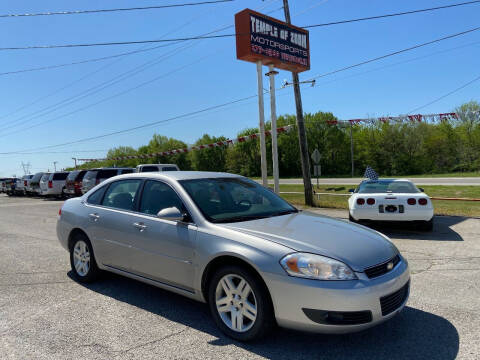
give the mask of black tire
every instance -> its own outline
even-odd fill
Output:
[[[428,232],[433,231],[433,224],[434,226],[433,218],[428,221],[426,221],[422,222],[421,227],[422,230]]]
[[[93,282],[99,277],[100,271],[97,266],[92,246],[87,236],[81,233],[74,235],[70,250],[70,261],[72,272],[74,277],[78,282],[85,283],[89,283]],[[89,255],[88,270],[84,273],[76,269],[75,263],[74,254],[77,244],[80,246],[80,242],[83,242],[88,250]]]
[[[269,295],[268,290],[257,274],[255,274],[241,266],[234,265],[230,266],[225,266],[217,270],[210,280],[208,287],[208,301],[212,316],[217,326],[228,336],[239,341],[249,341],[259,339],[268,334],[275,324],[273,306]],[[243,332],[236,331],[227,326],[222,319],[217,309],[216,302],[216,296],[217,286],[222,278],[227,275],[234,275],[239,276],[245,280],[250,287],[255,298],[257,311],[255,320],[249,329]]]
[[[349,221],[355,223],[359,222],[353,218],[349,212]]]

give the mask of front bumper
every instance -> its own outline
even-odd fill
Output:
[[[403,257],[393,270],[386,274],[370,280],[364,273],[357,273],[359,280],[347,281],[322,281],[292,277],[287,275],[271,274],[264,274],[264,278],[270,291],[274,305],[276,319],[279,326],[293,329],[323,333],[346,333],[358,331],[374,326],[391,318],[403,309],[408,299],[409,293],[409,288],[404,301],[393,311],[386,315],[382,315],[381,298],[394,293],[406,286],[410,278],[408,264]],[[317,310],[329,312],[371,312],[371,321],[361,324],[347,325],[337,325],[321,323],[312,320],[303,309]]]
[[[434,211],[432,207],[419,208],[415,208],[405,207],[405,213],[399,213],[398,211],[394,213],[390,213],[386,212],[382,213],[379,212],[378,207],[373,206],[371,207],[362,207],[354,208],[350,209],[350,215],[356,220],[388,221],[429,221],[434,216]]]

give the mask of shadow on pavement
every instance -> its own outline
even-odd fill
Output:
[[[418,228],[418,224],[405,222],[377,222],[361,223],[364,225],[383,233],[387,236],[402,239],[428,240],[433,241],[463,241],[463,238],[455,231],[451,228],[452,226],[469,219],[465,217],[455,216],[434,216],[434,226],[433,231],[423,231]]]
[[[459,348],[459,336],[455,327],[447,320],[439,316],[413,308],[407,307],[396,317],[376,327],[357,333],[345,335],[330,335],[306,333],[277,329],[269,336],[257,342],[249,343],[239,343],[225,336],[215,326],[206,305],[140,282],[112,274],[105,274],[101,280],[93,284],[79,284],[93,291],[158,315],[160,321],[164,318],[209,334],[217,338],[209,343],[215,346],[234,345],[260,356],[271,359],[305,359],[309,358],[340,359],[455,359]]]

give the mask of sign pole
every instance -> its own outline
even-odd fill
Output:
[[[350,123],[350,133],[351,151],[351,165],[352,179],[354,176],[354,152],[353,135],[353,125],[354,124]]]
[[[303,111],[300,88],[299,81],[299,77],[297,72],[292,71],[292,76],[295,100],[296,104],[296,113],[300,152],[300,156],[302,171],[304,187],[305,204],[308,206],[314,206],[313,197],[313,192],[310,173],[310,166],[306,133],[303,115]],[[290,14],[288,0],[283,0],[286,23],[291,24]]]
[[[260,141],[261,165],[261,171],[262,183],[264,187],[268,187],[267,168],[266,148],[265,135],[264,112],[264,98],[262,66],[262,61],[256,61],[257,67],[257,72],[258,92],[259,114]]]
[[[270,82],[270,94],[271,116],[271,126],[272,148],[273,171],[274,185],[274,189],[275,193],[279,194],[279,170],[278,155],[277,132],[277,127],[276,106],[275,83],[275,75],[279,73],[274,70],[274,65],[270,63],[269,68],[269,72],[265,75],[269,76]]]

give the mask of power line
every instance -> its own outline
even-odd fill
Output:
[[[239,99],[238,99],[221,104],[208,107],[200,110],[187,113],[169,118],[157,121],[152,122],[127,129],[117,131],[109,133],[86,138],[78,140],[55,145],[46,146],[42,147],[29,149],[21,151],[11,152],[0,152],[0,154],[14,154],[31,151],[41,150],[58,147],[99,139],[114,135],[117,135],[153,126],[162,123],[170,122],[170,121],[195,115],[219,108],[233,104],[251,99],[256,97],[258,95],[253,95]]]
[[[416,108],[408,112],[407,114],[410,114],[426,107],[443,99],[459,91],[477,81],[480,80],[480,75],[472,80],[453,90],[437,98],[436,99]]]
[[[0,18],[7,18],[30,17],[42,16],[63,15],[68,15],[89,14],[98,13],[121,12],[129,11],[150,10],[172,8],[180,7],[193,6],[212,4],[228,2],[231,2],[235,0],[213,0],[211,1],[207,1],[187,3],[152,6],[141,7],[121,8],[105,9],[85,10],[63,11],[58,11],[38,13],[11,14],[0,14]]]
[[[153,43],[176,42],[194,40],[199,40],[220,38],[233,37],[237,35],[235,34],[225,34],[221,35],[197,36],[179,38],[165,39],[142,40],[134,41],[105,42],[99,43],[88,43],[74,44],[52,45],[40,45],[36,46],[16,47],[6,47],[0,48],[0,51],[25,50],[42,49],[65,48],[85,47],[108,46],[124,45],[141,44]],[[242,34],[244,35],[248,35],[248,34]],[[238,35],[243,35],[241,34],[237,34]]]
[[[8,122],[2,125],[14,123],[26,118],[31,117],[31,118],[16,124],[3,127],[0,131],[4,130],[24,124],[36,118],[44,116],[59,109],[61,107],[70,105],[72,103],[94,94],[102,90],[141,72],[178,53],[194,45],[193,41],[191,44],[174,49],[173,51],[158,58],[145,63],[121,74],[109,80],[79,93],[66,99],[30,114],[22,116],[16,120]],[[67,116],[95,105],[138,88],[164,77],[164,74],[149,81],[111,96],[89,105],[52,119],[55,120]],[[22,131],[50,122],[46,121],[29,127],[5,134],[0,137],[4,137]],[[214,30],[201,35],[204,36],[219,32],[234,26],[232,25],[226,25]],[[156,46],[155,48],[170,46],[175,43],[169,43],[164,45]],[[76,81],[77,82],[101,70],[100,69]],[[54,92],[56,93],[76,82],[74,82]],[[271,4],[265,4],[262,8],[269,6]],[[271,3],[279,0],[270,0]],[[34,103],[39,101],[41,99],[37,99]],[[31,103],[21,108],[33,104]],[[44,111],[54,108],[47,112]],[[180,28],[186,25],[184,23]],[[178,69],[172,72],[176,72],[180,69]],[[279,10],[277,9],[268,13]],[[168,35],[170,32],[163,35]],[[14,113],[20,109],[17,109]],[[42,113],[38,115],[35,114]]]
[[[311,80],[320,78],[324,77],[340,72],[347,70],[363,65],[386,58],[406,52],[422,47],[449,39],[467,34],[476,31],[480,29],[480,27],[478,27],[450,35],[437,39],[416,45],[400,50],[396,51],[377,57],[367,60],[363,61],[359,63],[348,66],[332,71],[315,76],[309,79]]]
[[[40,49],[67,48],[84,47],[109,46],[139,44],[184,41],[222,38],[238,36],[247,36],[250,34],[224,34],[222,35],[218,35],[196,36],[180,38],[166,39],[139,40],[135,41],[125,41],[111,42],[91,43],[69,44],[39,45],[20,47],[6,47],[0,48],[0,51],[27,50]],[[417,10],[401,13],[382,15],[373,17],[354,19],[322,24],[304,26],[303,28],[310,28],[359,21],[374,19],[384,17],[389,17],[403,15],[418,12],[430,11],[439,9],[476,3],[480,3],[480,0],[477,0],[468,2],[427,9]],[[466,32],[478,30],[478,28],[476,28]],[[463,33],[451,36],[452,37],[457,36],[463,34]]]
[[[235,100],[222,104],[209,107],[196,111],[166,119],[153,122],[127,129],[117,131],[96,136],[65,143],[30,149],[24,150],[23,151],[33,151],[59,147],[94,140],[120,134],[129,132],[148,127],[162,123],[164,123],[202,113],[219,108],[240,102],[242,102],[256,97],[258,95],[253,95],[247,97]],[[313,78],[312,79],[323,77],[343,71],[369,63],[376,61],[408,51],[424,46],[454,37],[458,36],[480,29],[480,27],[451,35],[438,39],[417,45],[381,56],[349,66],[320,75]],[[14,154],[22,151],[16,151],[14,152],[0,152],[0,154]]]
[[[138,53],[150,51],[166,45],[159,45],[153,47],[120,53],[112,55],[102,57],[92,58],[74,62],[52,65],[43,66],[30,68],[26,69],[16,70],[4,72],[0,72],[0,76],[9,75],[28,72],[53,69],[70,66],[106,60],[118,57],[126,56]],[[271,5],[268,3],[258,9],[259,11]],[[282,7],[274,10],[267,13],[268,14],[275,12],[284,8]],[[279,0],[269,0],[275,2]],[[234,27],[232,25],[227,27]]]
[[[478,3],[480,3],[480,0],[472,1],[442,6],[415,10],[403,12],[388,14],[375,16],[359,18],[332,22],[313,25],[305,26],[302,28],[311,28],[328,26],[340,24],[350,23],[376,19],[392,17],[405,15],[424,12],[432,11],[449,8],[467,5]]]

